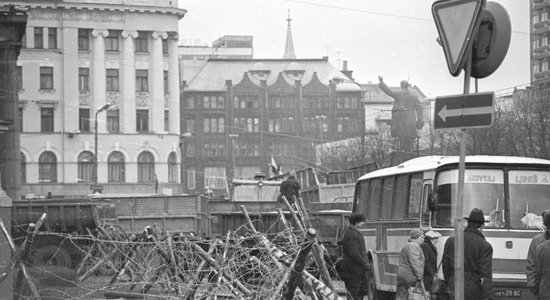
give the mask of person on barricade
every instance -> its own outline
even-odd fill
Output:
[[[281,196],[285,196],[285,198],[290,202],[288,203],[293,203],[293,196],[297,197],[298,199],[301,187],[301,186],[299,182],[296,178],[296,173],[293,169],[289,173],[288,178],[282,182],[280,186],[280,190]]]
[[[549,279],[550,274],[546,273],[543,278],[539,277],[542,273],[537,272],[537,267],[542,264],[544,264],[543,257],[548,255],[544,255],[539,258],[542,261],[537,261],[537,251],[540,246],[550,240],[550,210],[546,210],[542,212],[542,221],[545,228],[544,232],[535,236],[532,240],[528,251],[526,268],[527,286],[534,295],[540,297],[544,294],[550,295],[550,278]],[[546,279],[545,281],[548,285],[541,285],[541,279]],[[544,248],[548,250],[548,247]]]
[[[352,300],[363,300],[367,287],[366,278],[366,274],[370,266],[369,266],[366,247],[363,236],[359,230],[362,227],[366,220],[365,215],[360,213],[352,213],[349,218],[349,226],[345,232],[342,240],[343,254],[340,270],[340,276],[343,280],[347,290],[350,295]]]
[[[397,283],[396,300],[409,300],[409,288],[415,288],[421,291],[425,294],[423,279],[425,258],[422,249],[420,245],[424,242],[424,234],[422,230],[417,228],[411,230],[408,241],[404,246],[401,251],[399,260],[399,264],[397,272]]]
[[[483,211],[478,208],[473,208],[470,213],[469,217],[465,218],[468,222],[466,229],[464,231],[464,299],[470,300],[479,299],[493,299],[492,280],[492,267],[493,249],[490,243],[487,242],[483,234],[484,225],[486,221]],[[453,236],[446,241],[443,254],[442,263],[443,273],[449,289],[449,293],[454,293],[454,271],[455,237]]]

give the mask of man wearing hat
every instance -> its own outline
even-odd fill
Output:
[[[469,217],[465,218],[468,222],[466,229],[464,231],[464,299],[468,300],[483,299],[492,299],[493,295],[492,286],[492,263],[493,249],[489,242],[487,242],[482,232],[486,221],[482,210],[474,207],[470,213]],[[445,244],[442,261],[443,273],[445,278],[451,291],[454,291],[454,260],[455,236],[449,238]]]
[[[545,232],[542,233],[534,237],[531,242],[528,252],[527,259],[526,272],[527,282],[527,286],[534,295],[539,296],[546,293],[550,296],[550,286],[541,284],[540,279],[541,278],[537,278],[537,266],[542,265],[542,261],[537,261],[536,259],[539,246],[544,243],[550,240],[550,210],[546,210],[542,212],[542,217],[543,223],[546,228]],[[550,277],[550,274],[547,274],[546,276]],[[550,281],[550,278],[546,279]]]

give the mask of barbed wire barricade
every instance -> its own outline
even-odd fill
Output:
[[[153,224],[144,228],[140,233],[128,235],[120,226],[109,226],[88,230],[86,235],[71,235],[47,232],[33,232],[37,234],[57,234],[79,246],[81,257],[78,265],[74,266],[73,284],[85,291],[76,296],[64,291],[57,294],[74,299],[85,298],[90,295],[100,295],[106,298],[122,298],[204,299],[341,299],[335,291],[328,273],[336,274],[332,264],[325,265],[323,257],[327,254],[316,239],[317,231],[310,227],[306,212],[301,210],[299,200],[294,198],[294,207],[284,199],[294,221],[287,220],[283,211],[279,209],[279,219],[273,224],[261,224],[259,220],[251,221],[245,206],[240,207],[247,221],[241,227],[227,233],[223,238],[211,239],[198,237],[190,233],[172,233],[160,232]],[[48,272],[46,267],[32,265],[25,255],[17,255],[21,271],[27,266]],[[42,295],[43,288],[39,285],[30,296],[27,292],[25,298],[36,299]],[[33,284],[33,276],[27,276],[27,286]],[[100,283],[92,287],[88,283],[96,280],[101,279]],[[284,229],[276,233],[272,230],[282,224]],[[18,277],[15,287],[20,288],[22,279]],[[260,232],[255,228],[264,228],[269,234]]]

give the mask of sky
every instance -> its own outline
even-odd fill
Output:
[[[464,89],[464,71],[456,78],[449,73],[442,47],[436,41],[438,34],[431,10],[434,0],[214,0],[179,0],[179,7],[188,11],[180,23],[180,43],[187,45],[211,45],[214,40],[225,35],[253,35],[254,58],[282,58],[286,39],[288,11],[290,12],[294,48],[297,58],[320,58],[327,55],[331,63],[341,69],[343,60],[348,62],[348,69],[353,71],[354,79],[360,83],[377,83],[379,74],[389,86],[399,86],[400,81],[404,79],[417,86],[430,98],[447,95],[462,94]],[[498,95],[509,94],[515,87],[524,88],[529,84],[529,0],[497,0],[507,11],[510,17],[512,29],[510,48],[501,66],[489,77],[478,80],[479,92],[493,91]],[[472,80],[470,92],[474,92],[474,84]]]

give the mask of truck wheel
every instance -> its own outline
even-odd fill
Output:
[[[31,263],[36,266],[44,266],[48,265],[53,266],[63,267],[67,268],[71,266],[71,260],[70,256],[66,250],[62,247],[48,245],[39,248],[35,250],[34,254],[30,257]]]

